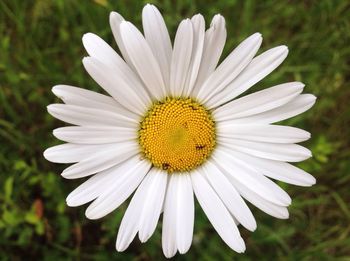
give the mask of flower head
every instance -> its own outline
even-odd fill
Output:
[[[147,241],[155,230],[159,217],[163,212],[162,243],[164,255],[168,257],[187,252],[192,242],[194,219],[194,195],[213,226],[225,243],[237,252],[245,252],[245,245],[238,229],[238,223],[250,231],[256,230],[256,222],[245,200],[250,202],[263,211],[277,218],[288,218],[287,206],[291,204],[290,196],[269,178],[301,186],[311,186],[316,180],[309,174],[287,162],[298,162],[311,157],[311,151],[297,144],[310,138],[310,134],[302,129],[272,124],[297,115],[309,109],[316,102],[312,94],[301,94],[305,85],[299,82],[284,83],[243,97],[238,97],[280,65],[287,56],[288,50],[286,46],[278,46],[256,56],[263,37],[258,33],[253,34],[237,46],[222,63],[218,64],[226,39],[225,21],[221,15],[215,15],[209,27],[206,31],[204,18],[199,14],[181,22],[172,45],[164,20],[155,6],[147,5],[143,8],[142,17],[144,35],[132,24],[115,12],[110,14],[110,24],[122,57],[99,37],[91,33],[83,35],[83,44],[89,55],[83,59],[84,67],[91,76],[110,96],[104,95],[79,88],[65,85],[53,86],[53,92],[65,103],[49,105],[48,110],[51,115],[74,126],[58,128],[53,131],[55,137],[67,143],[47,149],[43,155],[50,161],[60,163],[75,163],[63,171],[62,176],[69,179],[91,176],[67,197],[67,205],[78,206],[92,201],[86,212],[86,216],[91,219],[101,218],[116,209],[135,191],[120,225],[116,243],[117,251],[123,251],[128,247],[137,233],[142,242]]]

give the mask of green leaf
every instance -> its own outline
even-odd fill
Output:
[[[13,190],[13,186],[14,178],[11,176],[7,178],[4,185],[5,196],[5,200],[8,201],[10,201]]]

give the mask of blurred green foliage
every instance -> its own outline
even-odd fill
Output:
[[[58,143],[51,133],[53,129],[64,124],[49,116],[46,111],[46,105],[58,101],[50,91],[54,84],[65,83],[100,91],[98,87],[82,68],[81,59],[85,54],[81,42],[82,35],[87,32],[95,32],[116,48],[108,22],[109,11],[115,10],[141,27],[141,11],[145,2],[133,0],[116,1],[108,0],[83,1],[67,0],[0,0],[0,224],[0,260],[61,260],[65,259],[104,260],[114,259],[127,260],[139,260],[162,259],[160,227],[147,243],[142,244],[136,239],[125,253],[117,253],[114,247],[117,230],[126,205],[99,221],[89,221],[84,216],[84,207],[71,209],[65,205],[65,196],[82,181],[65,181],[59,174],[65,166],[48,163],[42,156],[43,149]],[[312,149],[314,157],[299,165],[317,178],[317,184],[309,189],[281,184],[293,198],[289,220],[277,220],[252,207],[258,223],[258,229],[253,233],[240,229],[247,245],[246,254],[238,254],[230,250],[217,235],[198,206],[196,212],[195,234],[192,247],[186,255],[177,255],[176,259],[187,260],[197,259],[205,260],[350,260],[350,130],[350,91],[349,87],[350,75],[350,1],[333,0],[311,1],[258,1],[218,0],[212,1],[166,0],[162,1],[149,1],[160,7],[173,37],[179,20],[201,12],[208,23],[214,14],[221,13],[227,20],[228,39],[225,49],[225,56],[244,38],[258,30],[264,37],[263,50],[282,44],[289,45],[290,55],[282,66],[256,86],[252,91],[283,82],[296,80],[306,82],[306,92],[314,94],[319,98],[314,108],[302,116],[289,120],[288,124],[308,129],[314,136],[306,145]]]

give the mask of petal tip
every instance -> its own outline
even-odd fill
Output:
[[[257,38],[262,38],[262,34],[259,32],[257,32],[252,35],[253,36]]]
[[[54,93],[57,97],[59,93],[62,89],[62,85],[56,85],[51,88],[52,93]]]
[[[92,213],[94,212],[88,207],[85,212],[85,216],[89,219],[91,220],[95,220],[99,218],[100,217],[96,216],[96,213]]]
[[[310,186],[315,185],[317,181],[315,177],[311,175],[309,175],[313,178],[310,178],[310,184],[309,182]]]
[[[289,50],[288,46],[284,45],[281,45],[280,48],[283,52],[289,52]]]
[[[152,9],[156,8],[153,4],[149,3],[148,3],[144,6],[143,10],[148,9]]]
[[[122,244],[117,241],[116,245],[116,249],[118,252],[122,252],[126,250],[127,246],[122,245]]]
[[[189,248],[188,246],[187,248],[183,249],[184,248],[179,248],[178,250],[180,254],[186,254],[188,252]]]
[[[82,62],[84,66],[85,66],[90,63],[91,63],[93,58],[89,56],[86,56],[82,58]]]
[[[175,256],[176,252],[174,253],[164,253],[163,251],[164,256],[168,259],[169,259]]]
[[[244,253],[246,250],[246,246],[244,240],[241,238],[240,237],[239,244],[240,245],[239,248],[237,250],[238,253]]]
[[[67,172],[66,174],[64,170],[60,175],[64,178],[69,179],[68,175],[69,176],[68,174],[67,176]]]
[[[66,199],[66,205],[70,207],[76,207],[76,206],[73,202],[72,196],[69,194]]]
[[[51,104],[46,107],[48,112],[48,113],[52,114],[54,110],[55,106],[56,108],[55,104]]]
[[[305,87],[305,84],[301,82],[294,82],[296,87],[302,89]]]
[[[253,217],[253,219],[246,227],[249,231],[254,232],[257,228],[257,224],[255,219]]]
[[[120,21],[124,20],[122,16],[118,13],[114,11],[111,11],[109,16],[110,20],[111,21],[116,19]]]
[[[139,232],[138,236],[141,243],[145,243],[149,238],[149,236],[143,233],[141,233]]]
[[[72,171],[71,167],[75,165],[73,165],[67,168],[62,171],[61,176],[66,179],[75,179],[75,177],[71,175],[73,175],[76,174]]]
[[[86,32],[88,33],[84,33],[82,37],[83,41],[85,41],[83,40],[91,36],[94,36],[94,34],[90,32]]]
[[[50,161],[49,157],[50,159],[50,148],[48,148],[43,152],[43,156],[46,160]]]
[[[224,17],[219,13],[217,14],[215,14],[212,20],[212,21],[216,23],[217,21],[218,23],[220,19],[220,22],[225,21]]]

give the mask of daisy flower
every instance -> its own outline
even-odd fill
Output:
[[[73,125],[53,130],[54,136],[67,143],[47,149],[44,153],[45,158],[55,163],[75,163],[63,171],[62,176],[68,180],[92,176],[67,196],[67,206],[79,206],[92,201],[85,212],[88,219],[99,219],[115,210],[133,194],[120,225],[115,248],[120,252],[126,249],[137,234],[141,242],[147,241],[153,233],[162,213],[162,246],[165,257],[172,257],[178,252],[182,254],[187,252],[192,243],[196,199],[216,231],[229,247],[240,253],[245,251],[245,244],[238,229],[239,224],[253,232],[256,228],[256,222],[246,203],[248,201],[271,216],[282,219],[288,218],[288,207],[291,203],[291,197],[275,183],[271,179],[301,186],[312,186],[315,182],[314,177],[289,163],[302,161],[312,156],[309,150],[297,144],[310,138],[310,133],[297,128],[272,124],[297,115],[309,109],[316,102],[312,94],[301,94],[305,84],[298,82],[283,83],[245,96],[240,96],[280,65],[287,56],[288,50],[286,46],[275,47],[255,56],[262,42],[262,35],[256,32],[241,43],[218,65],[226,39],[225,19],[220,15],[215,15],[207,31],[203,16],[198,14],[179,23],[173,45],[170,39],[164,20],[156,7],[148,4],[142,11],[143,34],[131,23],[115,12],[110,13],[110,23],[114,37],[120,50],[121,56],[96,34],[88,33],[83,36],[83,44],[89,56],[83,59],[83,64],[88,73],[109,95],[105,95],[72,86],[60,85],[53,87],[52,92],[65,103],[48,105],[48,111],[53,117]]]

